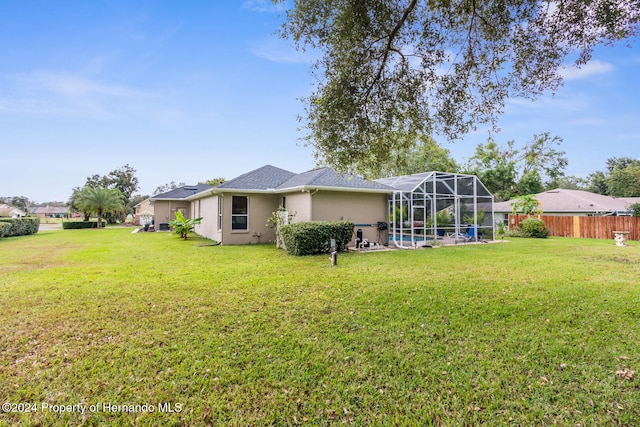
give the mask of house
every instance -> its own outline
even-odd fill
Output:
[[[0,217],[19,218],[25,216],[25,212],[19,209],[6,204],[0,204]]]
[[[134,224],[140,226],[154,223],[154,206],[149,198],[148,198],[137,204],[134,207]]]
[[[640,198],[619,198],[593,193],[587,191],[564,189],[559,188],[536,194],[535,197],[539,204],[540,208],[545,215],[566,216],[610,216],[629,215],[629,209],[632,204],[640,202]],[[506,222],[509,214],[513,213],[513,200],[493,204],[497,220],[502,220]]]
[[[384,242],[387,238],[378,227],[378,222],[388,222],[388,196],[394,192],[392,187],[355,176],[340,174],[329,168],[321,168],[298,174],[272,166],[267,165],[220,184],[186,197],[192,218],[203,217],[202,222],[194,228],[198,234],[225,244],[244,244],[274,241],[275,232],[268,223],[269,218],[280,207],[285,208],[292,223],[309,221],[348,220],[354,222],[363,232],[363,237],[373,242]],[[156,218],[159,213],[156,206]]]
[[[49,206],[42,206],[40,207],[36,207],[32,209],[32,214],[33,214],[40,218],[63,218],[69,215],[69,207]]]
[[[168,230],[168,221],[175,219],[175,212],[180,211],[187,218],[192,217],[191,204],[187,197],[200,193],[213,187],[207,184],[198,184],[196,185],[187,185],[162,193],[154,195],[148,199],[150,208],[152,208],[154,222],[156,230]]]

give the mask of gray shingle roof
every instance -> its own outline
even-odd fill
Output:
[[[181,187],[177,188],[173,190],[155,195],[150,198],[152,200],[164,199],[169,200],[183,199],[190,196],[208,189],[213,188],[213,186],[206,184],[199,184],[195,185],[188,185]]]
[[[218,185],[215,189],[221,192],[232,190],[252,191],[259,192],[267,191],[280,193],[303,187],[334,189],[346,189],[367,191],[376,190],[383,192],[392,192],[393,188],[374,181],[368,181],[360,177],[340,174],[328,167],[316,169],[298,174],[269,165],[266,165]]]
[[[279,191],[291,188],[303,187],[327,187],[357,189],[366,189],[387,190],[392,191],[393,189],[389,186],[372,181],[368,181],[358,176],[343,174],[338,173],[331,168],[325,167],[298,174],[292,177],[278,187]]]
[[[269,165],[266,165],[262,167],[246,173],[223,183],[216,187],[222,189],[257,190],[263,190],[274,189],[278,187],[287,180],[296,175],[295,173]]]
[[[609,212],[619,212],[628,210],[632,202],[623,198],[616,198],[580,190],[559,189],[555,189],[536,194],[535,197],[540,202],[543,213],[562,212],[606,213]],[[513,208],[512,201],[507,201],[494,204],[494,212],[512,212]]]

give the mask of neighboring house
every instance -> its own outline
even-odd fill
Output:
[[[640,204],[640,197],[622,197],[617,199],[625,201],[628,205],[628,208],[632,205],[636,204]]]
[[[162,193],[151,196],[148,200],[153,213],[153,218],[155,222],[155,229],[158,230],[168,229],[167,225],[170,220],[175,219],[175,211],[181,211],[186,218],[195,217],[191,215],[191,202],[186,199],[193,195],[214,187],[207,184],[198,184],[196,185],[187,185]]]
[[[536,194],[535,196],[544,215],[571,216],[609,216],[630,215],[629,209],[630,205],[640,202],[640,198],[618,198],[602,195],[581,190],[555,189]],[[513,200],[495,203],[494,210],[497,220],[502,220],[506,223],[509,214],[513,213]]]
[[[17,208],[10,206],[6,204],[0,204],[0,217],[20,218],[26,215],[25,212]]]
[[[154,206],[149,198],[148,198],[134,206],[134,224],[140,226],[154,223]]]
[[[203,222],[194,228],[198,234],[225,244],[243,244],[273,241],[276,233],[268,224],[269,217],[281,206],[287,211],[292,223],[299,222],[333,220],[350,220],[363,230],[363,237],[373,242],[386,242],[387,236],[379,231],[376,223],[388,221],[388,197],[395,190],[391,187],[355,176],[339,174],[330,168],[322,168],[298,174],[272,166],[267,165],[216,186],[193,194],[185,198],[190,204],[189,208],[190,218],[203,217]],[[160,216],[156,206],[156,217]]]
[[[45,207],[36,207],[32,209],[32,213],[38,217],[43,218],[63,218],[69,214],[69,210],[68,207],[43,206]]]

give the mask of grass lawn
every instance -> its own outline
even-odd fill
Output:
[[[177,236],[163,233],[132,233],[126,229],[46,231],[30,236],[0,240],[0,402],[9,402],[0,413],[0,425],[315,425],[396,425],[423,426],[508,425],[637,426],[640,412],[640,244],[617,248],[612,240],[561,239],[516,239],[508,243],[358,254],[340,254],[338,266],[331,268],[329,256],[291,257],[269,245],[243,246],[203,246],[204,240],[181,241]]]

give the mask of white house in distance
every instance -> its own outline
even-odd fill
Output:
[[[19,218],[25,216],[25,212],[15,207],[10,206],[6,204],[0,204],[0,217]]]

